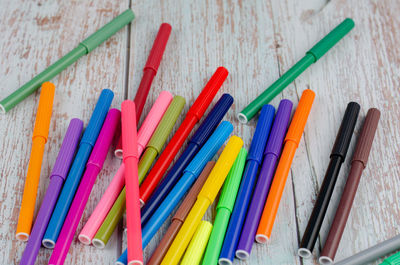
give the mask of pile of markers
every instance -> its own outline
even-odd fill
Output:
[[[41,91],[32,140],[32,146],[16,234],[16,239],[28,242],[19,264],[34,264],[41,245],[47,248],[54,248],[48,264],[63,264],[96,179],[103,167],[108,151],[116,141],[115,155],[122,159],[121,165],[78,237],[83,244],[103,249],[126,211],[127,237],[127,248],[116,263],[121,264],[143,264],[143,250],[180,203],[166,233],[146,264],[211,264],[230,265],[235,257],[244,260],[248,259],[254,242],[266,244],[270,238],[284,188],[296,150],[299,145],[315,96],[315,92],[305,89],[291,118],[293,103],[284,98],[276,109],[268,103],[308,67],[319,59],[354,27],[352,19],[346,19],[306,53],[304,57],[243,110],[238,116],[239,121],[246,122],[260,112],[257,124],[249,150],[244,149],[242,138],[231,135],[234,126],[223,118],[235,100],[228,94],[223,94],[209,112],[189,141],[188,135],[202,118],[229,74],[223,66],[217,69],[186,114],[184,119],[168,144],[167,140],[185,105],[185,98],[166,91],[160,93],[138,130],[137,123],[140,119],[151,85],[159,67],[172,27],[165,23],[161,25],[143,72],[143,76],[134,100],[125,100],[121,105],[121,110],[110,108],[114,93],[107,88],[102,91],[83,135],[83,120],[71,119],[51,174],[49,185],[35,221],[33,217],[44,149],[48,137],[55,87],[49,80],[82,56],[88,53],[135,18],[133,12],[127,10],[81,43],[73,50],[1,102],[1,110],[8,111],[40,87]],[[379,109],[370,109],[365,118],[351,162],[351,168],[327,239],[319,260],[321,264],[332,264],[346,224],[363,170],[366,166],[380,116]],[[347,107],[330,156],[330,162],[298,253],[303,258],[311,257],[341,166],[345,160],[360,109],[358,103],[350,102]],[[400,248],[400,235],[336,264],[361,264],[376,259]],[[219,193],[214,222],[202,221],[204,215]],[[385,260],[383,264],[399,264],[400,255],[397,254]],[[212,159],[227,141],[216,162]],[[175,159],[185,142],[187,143],[179,158]]]

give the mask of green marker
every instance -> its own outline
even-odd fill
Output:
[[[113,35],[123,27],[132,21],[136,17],[131,9],[128,9],[83,41],[75,48],[63,57],[57,61],[24,85],[0,102],[0,112],[5,113],[11,109],[27,97],[36,91],[44,82],[49,81],[63,70],[75,62],[81,57],[89,53],[98,46]]]
[[[138,167],[139,184],[143,181],[145,176],[157,155],[161,152],[161,150],[174,126],[185,104],[185,99],[180,96],[175,96],[166,111],[147,145],[143,155],[141,156]],[[115,229],[118,223],[121,219],[126,209],[126,191],[124,187],[106,217],[96,234],[93,240],[93,245],[99,248],[104,248]]]
[[[246,123],[253,118],[258,111],[262,108],[262,106],[268,103],[293,81],[311,65],[319,59],[335,45],[340,40],[354,28],[354,20],[347,18],[306,53],[306,55],[284,74],[244,109],[238,114],[238,118],[241,123]]]
[[[231,214],[234,206],[237,194],[240,184],[246,160],[247,155],[247,151],[243,148],[242,148],[231,169],[224,185],[217,207],[217,212],[213,227],[203,260],[202,264],[207,265],[218,264],[218,260]]]
[[[400,263],[400,252],[399,252],[395,254],[383,260],[383,262],[379,265],[399,265]]]

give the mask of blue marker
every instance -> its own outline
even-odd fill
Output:
[[[79,184],[87,162],[102,126],[114,96],[114,93],[108,89],[104,89],[101,93],[90,120],[79,144],[79,148],[76,155],[56,205],[49,223],[45,234],[41,243],[47,248],[54,248],[56,242],[60,231],[64,223],[65,218],[68,212],[77,188]]]
[[[207,162],[211,160],[229,136],[233,129],[231,122],[223,121],[218,127],[187,167],[184,171],[183,175],[165,199],[160,205],[152,216],[143,227],[142,232],[142,244],[144,249],[180,201],[198,177],[207,163]],[[125,250],[118,260],[116,264],[127,264],[127,251]]]
[[[270,105],[264,105],[261,111],[260,115],[247,158],[247,160],[243,176],[234,207],[226,233],[219,260],[225,262],[227,264],[232,264],[242,229],[243,224],[246,216],[247,210],[251,197],[255,181],[256,181],[258,170],[262,161],[264,151],[274,117],[275,111],[274,107]]]
[[[233,102],[233,97],[228,94],[223,94],[198,129],[191,139],[186,148],[177,161],[162,181],[141,210],[141,221],[142,227],[146,224],[157,208],[165,198],[177,182],[182,175],[183,171],[213,132],[229,109]]]

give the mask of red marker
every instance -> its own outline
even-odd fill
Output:
[[[140,187],[140,198],[142,205],[146,202],[156,187],[181,147],[195,125],[201,118],[225,80],[228,75],[228,71],[223,67],[219,67],[208,82],[198,97],[189,110],[184,120],[164,150],[148,175]]]
[[[162,23],[159,29],[158,33],[154,42],[145,66],[143,70],[143,74],[141,82],[134,98],[134,102],[136,106],[136,112],[137,124],[139,121],[146,101],[152,82],[154,78],[157,73],[158,68],[161,62],[171,31],[171,26],[167,23]],[[121,137],[119,136],[117,147],[115,151],[115,154],[117,157],[122,159],[122,152]]]

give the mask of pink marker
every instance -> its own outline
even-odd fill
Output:
[[[162,91],[154,103],[152,107],[141,126],[138,132],[138,140],[137,138],[138,146],[138,153],[139,158],[145,148],[153,133],[173,98],[172,94],[167,91]],[[115,149],[115,156],[122,159],[123,153],[122,149]]]
[[[86,165],[86,169],[72,203],[52,254],[48,264],[51,265],[63,265],[73,239],[76,230],[87,202],[91,191],[96,179],[102,168],[105,160],[115,132],[120,120],[120,111],[116,109],[111,109],[108,113],[89,159]]]
[[[139,198],[138,163],[138,147],[136,131],[136,111],[135,102],[126,99],[121,106],[121,125],[122,137],[123,157],[123,161],[125,164],[126,170],[125,174],[126,192],[127,233],[128,255],[128,265],[135,264],[143,265],[142,233],[141,232],[140,203]]]
[[[94,237],[121,191],[125,183],[124,175],[125,169],[124,163],[122,163],[95,209],[79,235],[80,242],[87,245],[91,244]],[[171,93],[167,91],[162,91],[150,110],[139,131],[137,140],[138,144],[138,156],[140,157],[147,144],[172,100],[173,97]],[[122,150],[118,148],[115,152],[118,157],[117,153],[122,156]]]

